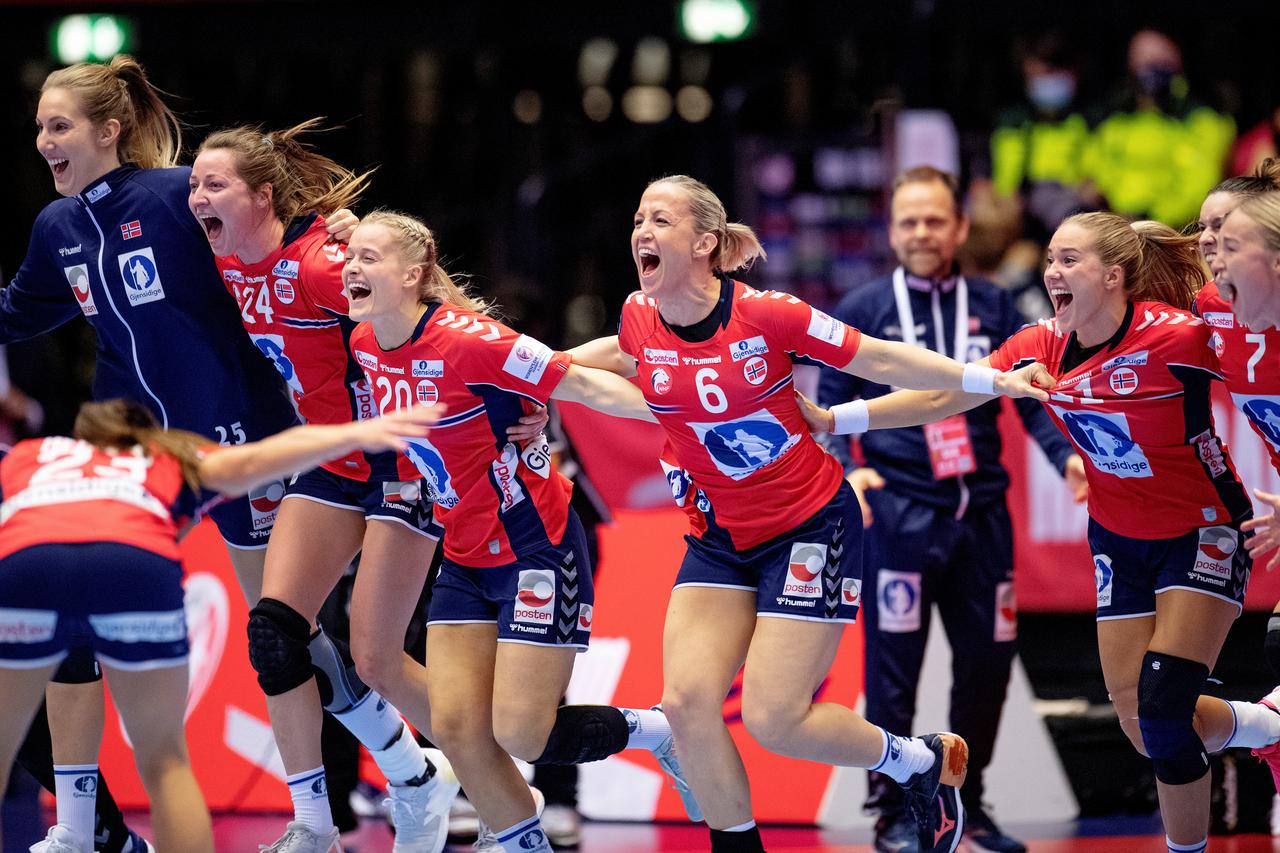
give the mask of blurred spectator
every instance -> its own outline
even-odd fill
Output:
[[[1260,122],[1239,138],[1233,150],[1231,162],[1231,175],[1250,175],[1265,159],[1280,156],[1280,107],[1277,107],[1266,120]]]
[[[1085,156],[1091,133],[1078,101],[1078,72],[1075,58],[1068,53],[1060,33],[1049,32],[1023,42],[1016,48],[1024,81],[1025,100],[1020,104],[1003,112],[991,137],[992,178],[996,191],[1005,196],[1019,196],[1022,200],[1028,238],[1044,244],[1062,219],[1072,213],[1095,206],[1096,199],[1088,199],[1089,192],[1085,187]]]
[[[1012,293],[1019,312],[1026,322],[1031,323],[1051,315],[1052,307],[1041,279],[1044,250],[1042,245],[1023,236],[1023,220],[1021,207],[1017,198],[994,193],[989,185],[975,182],[970,189],[968,207],[970,225],[968,238],[956,253],[961,273],[969,279],[985,279]]]
[[[1220,180],[1235,133],[1234,120],[1197,101],[1190,95],[1179,47],[1166,35],[1153,29],[1136,32],[1129,45],[1129,78],[1105,111],[1098,116],[1086,171],[1113,210],[1125,215],[1159,220],[1179,229],[1195,219],[1204,196]]]

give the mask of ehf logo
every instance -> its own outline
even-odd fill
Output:
[[[1226,580],[1231,579],[1233,556],[1238,549],[1237,531],[1232,528],[1223,526],[1214,526],[1200,529],[1199,536],[1198,552],[1195,560],[1194,571],[1217,579]]]
[[[799,436],[789,434],[784,426],[767,409],[761,409],[742,419],[720,423],[689,423],[690,427],[707,450],[717,468],[723,473],[735,480],[743,479],[762,467],[775,461],[799,441]]]
[[[539,570],[523,570],[519,572],[514,609],[514,619],[519,622],[542,625],[553,625],[555,614],[555,582],[551,572]]]
[[[270,528],[274,523],[278,509],[285,494],[285,487],[282,481],[274,481],[258,486],[250,490],[248,496],[251,518],[254,530],[260,530]]]
[[[666,369],[659,367],[654,370],[651,375],[651,380],[652,386],[655,392],[660,395],[664,395],[670,392],[672,385],[671,375]]]
[[[118,255],[118,262],[121,275],[130,305],[135,306],[163,299],[165,295],[151,247],[145,247],[138,250]]]
[[[1280,449],[1280,397],[1272,396],[1249,396],[1232,394],[1233,400],[1254,426],[1274,448]]]
[[[1131,394],[1138,388],[1139,383],[1138,374],[1130,367],[1119,367],[1111,372],[1109,376],[1109,383],[1112,390],[1118,395],[1127,396]]]
[[[93,316],[98,313],[90,286],[87,265],[77,265],[64,268],[64,273],[70,285],[82,312],[86,316]]]
[[[422,380],[416,385],[415,396],[419,403],[428,405],[435,404],[439,399],[439,392],[437,386],[429,380]]]
[[[425,438],[407,438],[405,454],[423,476],[430,496],[433,502],[446,509],[452,509],[459,501],[459,497],[452,483],[452,479],[438,450]]]
[[[809,598],[817,598],[822,596],[822,582],[821,577],[827,561],[827,545],[812,543],[794,543],[791,549],[787,575],[784,585],[783,594],[793,596]]]
[[[1122,478],[1143,478],[1153,476],[1151,467],[1141,447],[1132,440],[1125,415],[1096,412],[1075,412],[1056,406],[1051,406],[1062,420],[1072,440],[1083,451],[1098,470]]]
[[[73,784],[75,789],[79,794],[92,795],[96,794],[97,780],[96,775],[84,775],[77,778]]]
[[[297,395],[301,396],[304,392],[294,364],[285,352],[284,338],[279,335],[251,334],[251,338],[255,345],[266,358],[271,361],[292,391]]]
[[[753,386],[759,385],[766,379],[768,372],[767,362],[762,358],[758,356],[753,356],[744,364],[743,369],[744,378]]]
[[[1097,604],[1098,608],[1110,606],[1112,602],[1112,584],[1114,575],[1111,558],[1105,555],[1094,555],[1095,581]]]
[[[278,301],[282,304],[292,304],[296,296],[296,292],[293,283],[283,278],[277,278],[273,284],[273,291]]]

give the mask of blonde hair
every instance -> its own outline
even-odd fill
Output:
[[[324,130],[321,118],[313,118],[285,130],[264,132],[261,127],[242,126],[219,130],[209,135],[199,147],[197,154],[210,150],[223,149],[232,152],[238,174],[254,193],[269,183],[272,189],[272,205],[275,215],[284,223],[312,211],[328,216],[340,209],[353,207],[367,187],[372,170],[358,175],[319,153],[299,138],[305,134]]]
[[[84,403],[79,411],[73,429],[73,437],[87,442],[101,449],[125,449],[141,446],[149,455],[158,450],[175,458],[180,465],[184,479],[193,490],[201,489],[198,448],[214,442],[197,434],[179,430],[163,430],[150,411],[132,400],[118,398],[99,402]]]
[[[143,168],[161,168],[176,166],[181,148],[181,124],[161,96],[166,94],[150,83],[141,65],[131,57],[123,54],[115,56],[108,64],[80,63],[50,73],[41,88],[41,95],[56,87],[66,89],[75,95],[89,120],[96,126],[114,118],[121,124],[117,148],[120,161]]]
[[[1247,198],[1236,210],[1247,216],[1258,224],[1264,244],[1273,251],[1280,251],[1280,191],[1274,191]]]
[[[398,250],[407,265],[422,266],[422,276],[419,283],[419,301],[424,303],[436,301],[449,303],[478,313],[493,314],[495,309],[493,305],[473,294],[469,286],[454,280],[440,265],[435,236],[425,223],[415,217],[397,211],[378,209],[361,220],[361,225],[382,225],[390,231]]]
[[[718,274],[730,273],[749,267],[758,258],[767,260],[767,255],[753,229],[743,224],[728,222],[724,205],[716,195],[701,181],[686,175],[670,175],[651,182],[646,189],[658,184],[672,184],[685,192],[695,231],[700,234],[709,233],[716,235],[717,243],[710,257],[712,271]]]
[[[1120,266],[1124,274],[1124,287],[1130,298],[1135,301],[1160,301],[1184,310],[1190,309],[1195,294],[1204,283],[1205,278],[1197,247],[1197,237],[1180,234],[1170,226],[1154,221],[1131,222],[1113,213],[1093,212],[1077,214],[1066,218],[1059,227],[1071,224],[1086,228],[1094,237],[1093,250],[1105,266]]]

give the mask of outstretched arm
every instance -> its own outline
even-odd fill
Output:
[[[1040,365],[1029,365],[1036,370],[1025,369],[1003,373],[990,367],[987,359],[977,363],[963,364],[926,349],[894,341],[887,341],[863,334],[857,352],[843,371],[887,385],[918,390],[963,391],[975,394],[1008,396],[1013,398],[1030,397],[1043,402],[1049,398],[1045,389],[1053,385],[1048,372]],[[958,412],[977,405],[985,400],[977,398]]]
[[[604,370],[626,378],[634,377],[637,373],[634,359],[620,349],[618,336],[614,335],[593,340],[567,351],[577,365]]]
[[[358,450],[377,452],[390,450],[401,451],[407,446],[404,437],[424,437],[443,412],[442,406],[416,406],[410,409],[367,420],[338,425],[314,425],[295,427],[257,442],[216,449],[201,460],[199,472],[202,483],[209,488],[230,496],[237,496],[245,493],[256,484],[291,474]]]
[[[552,399],[579,403],[601,412],[620,417],[656,422],[638,387],[616,373],[582,365],[574,362],[552,393]]]

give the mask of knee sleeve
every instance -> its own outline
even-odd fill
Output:
[[[1280,615],[1273,615],[1268,620],[1267,631],[1264,642],[1264,656],[1273,674],[1280,677]]]
[[[337,714],[347,711],[369,693],[369,687],[358,677],[348,645],[339,639],[331,638],[322,628],[310,641],[308,649],[323,707],[332,713]]]
[[[265,694],[270,696],[283,694],[305,683],[312,675],[311,657],[308,651],[311,630],[309,621],[289,606],[275,599],[263,598],[250,612],[247,626],[249,659],[258,674],[258,681]]]
[[[1157,779],[1165,784],[1176,785],[1188,784],[1201,778],[1210,769],[1203,744],[1192,725],[1195,707],[1209,673],[1208,667],[1197,662],[1171,655],[1148,651],[1144,657],[1138,686],[1139,724],[1147,752],[1151,759]]]
[[[101,670],[93,650],[86,646],[70,648],[69,654],[61,663],[51,679],[54,683],[67,684],[78,684],[91,683],[102,679]]]
[[[628,742],[629,730],[625,717],[619,709],[611,706],[579,705],[565,705],[558,708],[556,720],[542,754],[532,763],[557,765],[582,763],[602,760],[624,749]]]

